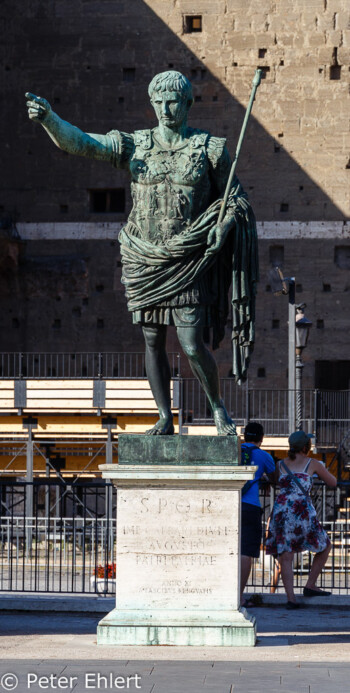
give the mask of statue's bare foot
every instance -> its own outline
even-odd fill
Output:
[[[217,430],[218,435],[237,435],[236,426],[233,420],[229,416],[223,404],[222,406],[214,409],[213,414],[214,420]]]
[[[146,435],[174,435],[173,417],[171,416],[169,417],[161,417],[154,427],[146,431]]]

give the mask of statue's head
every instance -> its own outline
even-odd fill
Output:
[[[186,120],[188,112],[193,102],[192,86],[188,79],[178,71],[167,71],[158,74],[153,78],[149,86],[148,91],[151,101],[159,121],[163,122],[169,126]]]

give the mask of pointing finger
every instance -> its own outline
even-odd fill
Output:
[[[38,97],[34,94],[30,92],[26,92],[25,95],[25,97],[31,100],[36,100]]]

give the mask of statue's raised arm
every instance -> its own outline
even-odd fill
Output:
[[[30,119],[40,123],[46,131],[57,147],[69,153],[96,159],[110,161],[113,153],[113,149],[111,140],[107,135],[89,134],[84,132],[75,126],[61,119],[52,109],[49,103],[46,99],[28,92],[25,95],[27,99],[28,114]]]

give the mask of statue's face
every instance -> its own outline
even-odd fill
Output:
[[[159,122],[170,128],[176,127],[182,124],[186,119],[190,104],[189,103],[180,92],[155,92],[152,96],[151,102]]]

